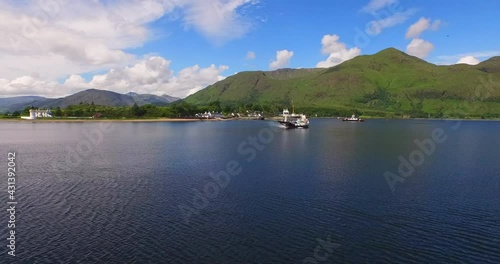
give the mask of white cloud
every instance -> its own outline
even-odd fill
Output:
[[[88,84],[82,76],[73,74],[69,77],[67,78],[63,84],[64,84],[64,86],[72,88],[90,88]]]
[[[472,56],[466,56],[459,59],[456,64],[463,64],[476,65],[480,63],[480,60]]]
[[[431,19],[426,18],[422,17],[415,23],[410,26],[406,34],[406,38],[414,38],[418,37],[425,31],[429,29],[434,30],[434,31],[440,28],[441,22],[440,20],[435,20],[431,25]]]
[[[477,59],[482,60],[490,58],[496,56],[500,56],[500,50],[498,51],[482,51],[478,52],[464,53],[452,55],[443,55],[435,57],[437,58],[437,59],[436,63],[442,65],[448,65],[455,64],[461,59],[465,57],[473,57]]]
[[[252,26],[250,21],[244,17],[238,14],[237,10],[247,5],[253,5],[258,2],[254,0],[213,0],[209,1],[203,0],[190,0],[183,4],[185,13],[184,20],[187,26],[193,26],[204,35],[212,39],[217,43],[222,43],[229,40],[238,38],[248,32]]]
[[[246,57],[246,59],[251,60],[255,59],[256,57],[256,56],[255,52],[252,51],[248,51]]]
[[[66,88],[57,83],[58,82],[43,79],[38,76],[23,76],[11,80],[5,79],[0,79],[0,89],[2,92],[2,96],[32,95],[42,95],[47,94],[57,96],[64,94],[70,94],[62,89]]]
[[[435,31],[439,29],[442,23],[442,21],[440,20],[435,20],[432,24],[431,26],[431,30],[434,30]]]
[[[285,50],[281,50],[276,52],[276,60],[272,61],[269,66],[270,69],[273,70],[286,67],[288,66],[291,58],[294,54],[294,52],[292,51]]]
[[[139,93],[149,93],[158,95],[165,94],[182,98],[224,78],[221,73],[229,68],[224,65],[219,66],[211,65],[206,68],[201,68],[198,64],[181,70],[175,75],[170,68],[171,61],[165,59],[161,57],[151,57],[138,63],[133,66],[111,70],[105,74],[101,75],[97,75],[90,81],[89,86],[100,89],[109,89],[117,92],[124,93],[131,91]]]
[[[328,60],[318,62],[316,67],[321,68],[325,68],[332,67],[357,56],[360,55],[361,51],[359,48],[355,47],[356,48],[347,49],[345,43],[339,42],[339,38],[340,39],[338,35],[324,35],[321,42],[322,44],[322,54],[329,54]]]
[[[50,97],[59,97],[68,95],[85,89],[94,88],[114,91],[120,93],[134,92],[160,95],[165,94],[182,98],[190,94],[200,90],[207,86],[225,78],[221,74],[229,68],[224,65],[219,66],[211,65],[205,68],[196,65],[180,70],[176,75],[170,68],[171,61],[165,59],[161,57],[150,57],[132,66],[118,68],[114,68],[103,74],[93,76],[91,80],[87,82],[83,77],[75,74],[71,75],[62,83],[43,79],[38,76],[24,76],[12,80],[0,79],[0,88],[3,96],[36,95],[40,95]]]
[[[213,64],[206,68],[201,68],[197,65],[181,70],[178,75],[172,78],[169,83],[165,85],[166,91],[175,91],[172,96],[184,97],[194,93],[218,81],[225,79],[225,77],[220,74],[230,67],[223,65],[217,67]]]
[[[431,43],[422,39],[416,38],[415,37],[408,45],[406,50],[408,54],[415,56],[422,59],[428,56],[430,52],[434,49],[434,45]]]
[[[150,40],[159,36],[162,32],[151,29],[151,23],[166,15],[171,15],[173,19],[184,21],[185,25],[195,29],[214,42],[221,43],[242,36],[251,29],[251,22],[241,14],[244,9],[257,4],[256,0],[142,0],[116,1],[55,0],[51,1],[4,1],[0,10],[0,54],[0,86],[0,96],[20,94],[36,94],[52,96],[66,95],[73,92],[78,83],[82,88],[90,83],[84,83],[77,76],[87,73],[109,71],[105,77],[97,75],[94,84],[99,85],[99,77],[111,88],[127,87],[127,81],[114,79],[117,83],[111,84],[113,76],[119,73],[124,74],[130,78],[129,82],[137,84],[132,90],[158,91],[152,88],[156,85],[159,90],[167,86],[159,84],[167,82],[162,76],[149,75],[140,71],[152,65],[145,65],[141,54],[133,54],[129,50],[142,46]],[[193,76],[192,89],[205,85],[207,79],[217,80],[224,66],[200,68],[192,73],[207,77]],[[180,96],[185,93],[185,86],[190,86],[185,82],[179,83],[175,76],[171,76],[167,83],[177,82],[179,92],[171,91]],[[72,76],[61,85],[57,80],[67,76]],[[150,70],[149,74],[153,74],[156,70]],[[216,73],[215,78],[208,73]]]
[[[95,75],[90,83],[91,86],[97,88],[102,88],[107,87],[116,91],[123,91],[123,89],[129,89],[131,85],[139,87],[139,89],[143,89],[154,84],[163,83],[169,79],[172,75],[172,72],[169,68],[171,62],[161,57],[153,57],[134,65],[134,66],[116,69],[112,69],[105,74],[99,75]]]
[[[397,12],[386,18],[377,20],[373,20],[368,23],[367,26],[366,32],[372,35],[376,35],[380,34],[383,30],[383,29],[393,27],[397,25],[401,24],[408,20],[416,11],[416,9],[408,9],[408,10],[401,12]]]
[[[398,2],[397,0],[371,0],[368,4],[361,9],[362,12],[374,14],[375,13],[379,10],[387,6],[394,4]]]
[[[429,19],[422,17],[415,23],[410,26],[406,34],[406,38],[413,38],[418,37],[421,33],[429,28],[431,24]]]
[[[128,22],[124,23],[120,15],[113,9],[97,1],[72,1],[70,6],[69,2],[58,1],[25,1],[21,2],[12,2],[3,5],[0,11],[0,31],[4,34],[6,41],[0,41],[0,56],[5,56],[0,62],[0,67],[10,68],[7,72],[2,72],[3,77],[13,78],[35,72],[41,75],[54,79],[61,76],[73,73],[67,71],[83,72],[101,68],[123,65],[134,61],[135,55],[125,52],[124,49],[141,45],[148,39],[149,35],[145,24],[155,19],[157,15],[153,9],[145,9],[143,17],[132,16],[128,18]],[[51,61],[51,67],[46,67],[47,61]]]

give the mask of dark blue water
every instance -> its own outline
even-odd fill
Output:
[[[371,120],[364,123],[344,123],[334,119],[313,119],[309,130],[283,130],[266,121],[240,121],[173,123],[32,123],[0,122],[1,171],[0,196],[2,211],[0,215],[0,262],[11,263],[360,263],[500,263],[500,122],[456,122],[412,120],[401,121]],[[16,257],[7,256],[7,151],[15,151],[17,167]],[[414,168],[403,167],[400,174],[400,156]],[[422,151],[415,143],[416,139],[427,143]],[[387,181],[384,174],[393,176]]]

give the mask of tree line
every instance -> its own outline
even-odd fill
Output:
[[[157,106],[149,104],[140,106],[136,104],[129,106],[106,106],[83,103],[75,105],[71,105],[65,108],[58,107],[50,109],[54,118],[107,118],[111,119],[134,118],[166,118],[195,117],[196,113],[213,112],[221,113],[228,115],[239,113],[245,115],[249,112],[257,111],[269,117],[278,115],[282,112],[283,108],[290,108],[290,105],[284,102],[266,102],[262,103],[244,102],[222,103],[219,101],[212,102],[207,105],[203,106],[188,103],[184,101],[179,101],[166,106]],[[408,117],[413,118],[424,117],[441,118],[452,117],[463,118],[468,117],[463,113],[466,111],[452,111],[456,114],[445,115],[445,109],[444,104],[440,107],[431,113],[424,111],[423,106],[423,96],[415,97],[406,96],[410,103],[409,109],[402,110],[401,104],[386,98],[383,92],[379,91],[370,97],[363,98],[364,101],[369,101],[373,102],[378,99],[380,104],[386,104],[378,109],[367,109],[356,106],[339,108],[333,107],[317,107],[313,106],[296,108],[296,112],[305,114],[312,117],[343,117],[352,115],[387,118]],[[0,114],[1,118],[19,118],[19,116],[29,116],[29,111],[33,106],[26,106],[23,111],[17,111]],[[480,118],[499,118],[500,114],[493,114],[489,111],[484,111],[489,113],[476,116]],[[393,104],[387,104],[389,102]]]

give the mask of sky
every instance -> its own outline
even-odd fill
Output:
[[[90,88],[109,90],[121,93],[134,92],[161,95],[165,94],[183,98],[227,77],[243,71],[268,70],[283,68],[325,68],[334,66],[360,55],[373,54],[387,48],[392,47],[435,64],[450,65],[459,63],[476,64],[493,56],[500,56],[500,0],[458,0],[454,1],[406,0],[218,0],[0,0],[0,97],[35,95],[50,97],[62,97]]]

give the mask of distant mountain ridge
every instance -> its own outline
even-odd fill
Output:
[[[158,96],[150,94],[139,94],[131,92],[126,94],[122,94],[105,90],[89,89],[61,98],[48,98],[37,96],[24,96],[5,98],[0,98],[0,112],[8,112],[21,111],[27,106],[32,106],[40,108],[54,108],[58,107],[65,108],[69,106],[84,103],[108,106],[130,106],[136,103],[139,105],[151,104],[159,106],[162,105],[166,105],[181,99],[166,95]]]
[[[41,101],[46,100],[46,98],[38,96],[20,96],[18,97],[4,98],[0,98],[0,112],[11,111],[7,109],[17,109],[13,111],[15,111],[18,109],[19,105],[30,104],[36,101]],[[3,110],[6,109],[8,110]]]
[[[138,105],[150,104],[157,105],[162,105],[171,103],[180,100],[180,98],[173,97],[168,95],[163,94],[165,95],[158,96],[150,94],[139,94],[132,92],[128,92],[130,93],[124,94],[133,98]]]

